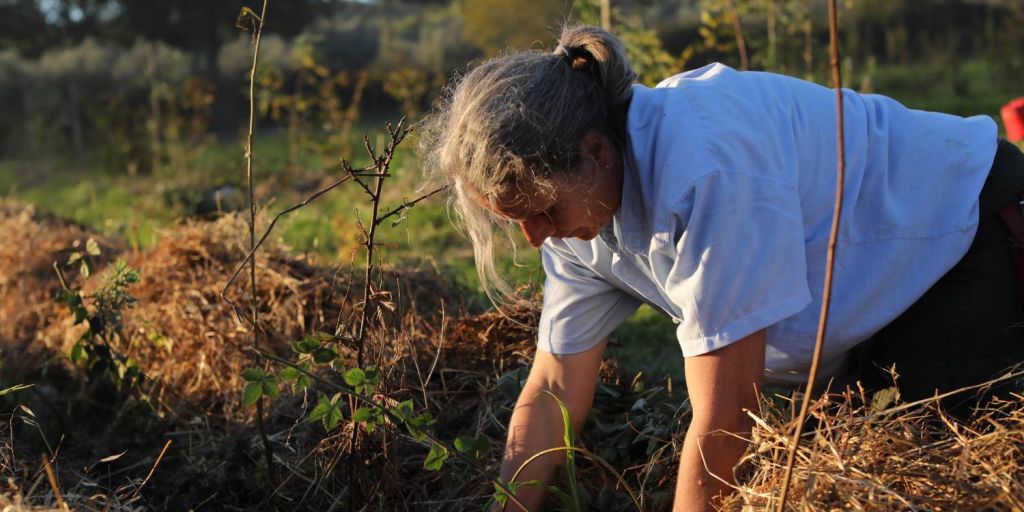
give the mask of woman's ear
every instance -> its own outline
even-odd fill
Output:
[[[607,139],[601,134],[594,130],[590,130],[582,137],[579,150],[581,171],[582,169],[582,163],[586,161],[590,161],[594,164],[591,172],[598,172],[608,167],[609,148]]]

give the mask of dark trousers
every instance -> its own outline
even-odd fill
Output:
[[[887,370],[894,365],[898,376],[897,384],[904,400],[910,401],[985,381],[1011,366],[1024,362],[1024,310],[1019,281],[1013,265],[1014,252],[1019,249],[998,213],[1005,205],[1018,200],[1024,189],[1024,156],[1017,147],[1001,140],[994,163],[981,194],[979,227],[969,250],[957,264],[905,312],[856,350],[851,362],[859,368],[861,379],[868,388],[879,389],[892,385],[892,378]],[[966,394],[946,403],[951,407],[963,408],[964,404],[975,398],[974,394]]]

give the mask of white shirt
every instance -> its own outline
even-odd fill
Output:
[[[622,206],[612,221],[595,240],[547,239],[541,250],[546,279],[538,348],[557,354],[577,353],[596,345],[645,301],[678,322],[677,338],[685,357],[712,351],[767,328],[766,379],[770,382],[799,382],[810,366],[820,307],[828,237],[833,213],[837,156],[834,90],[794,78],[761,72],[738,72],[718,63],[669,78],[653,89],[636,84],[628,114]],[[844,90],[846,172],[844,200],[834,268],[832,300],[820,372],[825,376],[840,371],[847,352],[901,314],[966,253],[978,224],[978,196],[996,152],[997,128],[992,119],[982,116],[967,118],[908,109],[890,98]]]

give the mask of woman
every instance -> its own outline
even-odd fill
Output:
[[[674,510],[709,510],[726,493],[745,443],[729,433],[750,432],[744,408],[754,408],[762,381],[796,383],[803,379],[811,362],[833,206],[836,158],[834,92],[814,84],[774,74],[739,72],[716,64],[671,77],[653,89],[637,85],[619,40],[597,27],[565,28],[554,53],[520,52],[484,62],[457,83],[428,124],[426,144],[434,172],[454,185],[454,203],[473,243],[479,274],[491,296],[501,302],[511,290],[493,268],[493,228],[519,227],[531,245],[541,248],[546,278],[536,360],[511,418],[502,477],[507,479],[528,455],[561,444],[558,412],[539,390],[552,390],[567,404],[577,432],[590,408],[606,336],[643,302],[675,319],[693,412],[680,460]],[[848,374],[882,385],[883,368],[895,367],[904,396],[912,398],[978,381],[1024,358],[1024,336],[1012,326],[1024,320],[1009,235],[995,213],[1024,189],[1024,157],[1010,144],[997,145],[997,127],[989,117],[966,118],[909,110],[889,98],[844,91],[847,172],[844,209],[838,240],[830,320],[820,372],[827,377]],[[557,457],[532,463],[519,480],[549,479]],[[542,498],[538,490],[524,489],[520,495],[534,508]]]

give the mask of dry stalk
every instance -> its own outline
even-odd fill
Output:
[[[835,251],[843,199],[845,167],[844,122],[843,99],[839,49],[837,11],[836,0],[829,0],[829,23],[832,76],[836,93],[837,127],[837,176],[834,209],[827,250],[827,258],[821,309],[812,361],[799,415],[796,420],[795,429],[789,449],[780,498],[775,509],[779,512],[784,510],[788,489],[791,481],[794,462],[817,375],[827,324],[831,293]]]
[[[249,259],[250,285],[252,299],[251,308],[253,363],[258,366],[259,361],[256,352],[260,332],[258,291],[256,277],[256,264],[255,249],[256,245],[255,228],[256,206],[254,196],[253,169],[254,132],[255,128],[255,88],[262,29],[264,25],[267,5],[267,0],[263,0],[260,16],[255,19],[253,61],[250,70],[249,105],[249,121],[245,155],[249,210],[249,244],[252,255]],[[261,439],[264,447],[268,477],[272,484],[276,480],[273,462],[273,451],[271,443],[266,433],[263,411],[263,401],[262,396],[256,403],[256,421]]]
[[[63,511],[69,510],[67,505],[64,501],[57,480],[46,455],[42,455],[41,458],[47,479],[50,485],[59,509]]]
[[[735,6],[734,0],[726,0],[727,7],[729,11],[732,20],[737,47],[740,59],[740,69],[746,71],[749,67],[749,62],[747,48],[740,18],[737,10]]]

